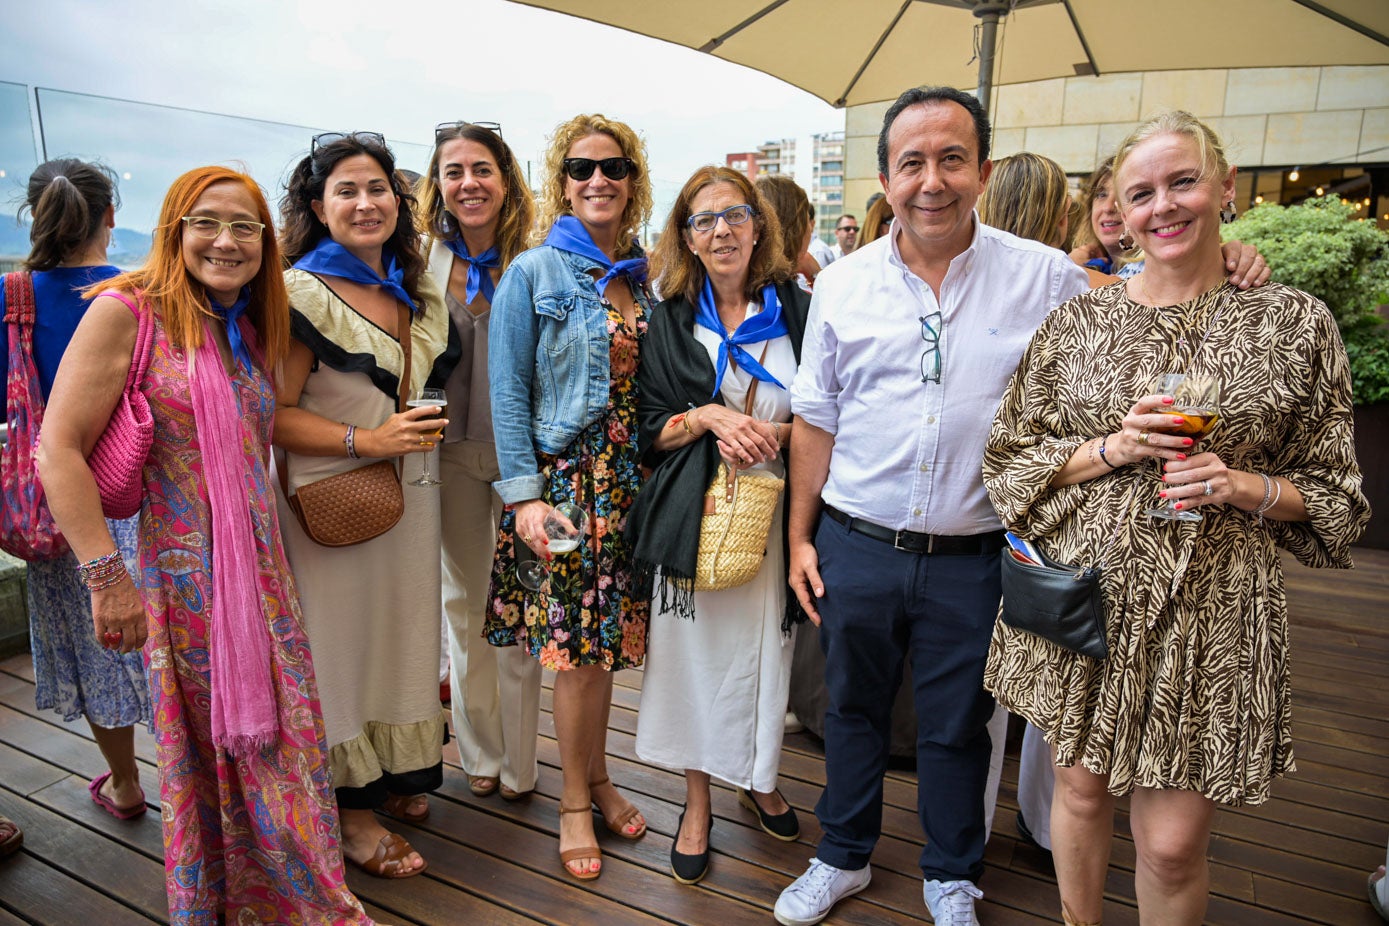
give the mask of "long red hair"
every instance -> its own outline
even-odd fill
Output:
[[[130,292],[139,289],[158,308],[171,343],[190,351],[202,345],[204,334],[204,319],[210,315],[208,296],[202,283],[190,274],[183,259],[183,218],[208,189],[217,183],[235,183],[244,188],[255,205],[258,221],[264,223],[261,266],[250,284],[251,298],[246,315],[258,336],[255,350],[268,370],[287,354],[289,342],[289,303],[283,277],[283,265],[268,204],[258,184],[248,174],[224,166],[205,166],[189,171],[176,179],[165,196],[147,260],[141,268],[99,283],[85,294],[89,299],[108,289]]]

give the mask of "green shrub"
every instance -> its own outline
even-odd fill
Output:
[[[1305,291],[1323,300],[1335,316],[1346,344],[1357,405],[1389,400],[1389,337],[1375,309],[1389,300],[1389,236],[1370,221],[1355,218],[1356,210],[1333,195],[1287,207],[1275,204],[1259,205],[1222,230],[1226,239],[1236,238],[1257,248],[1270,265],[1273,280]]]

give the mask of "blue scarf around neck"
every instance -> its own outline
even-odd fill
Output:
[[[251,298],[250,285],[242,287],[238,297],[230,307],[224,306],[209,294],[208,299],[210,310],[224,321],[228,342],[234,357],[248,375],[252,373],[252,359],[249,348],[244,339],[239,322],[246,312]]]
[[[378,286],[408,306],[413,314],[423,309],[417,305],[404,286],[404,272],[395,254],[388,250],[383,250],[383,262],[387,273],[381,277],[367,264],[331,238],[325,236],[307,253],[293,264],[296,269],[333,276],[364,285]]]
[[[641,257],[613,262],[599,249],[580,220],[570,214],[558,218],[545,239],[544,244],[593,260],[605,268],[606,273],[594,283],[600,297],[604,297],[607,286],[616,276],[625,276],[639,285],[647,280],[647,258]]]
[[[494,245],[475,257],[471,255],[462,237],[454,239],[444,239],[445,246],[459,259],[468,264],[465,296],[466,304],[471,304],[480,292],[489,304],[493,301],[495,286],[489,270],[500,266],[500,257],[498,248]]]
[[[786,389],[784,385],[768,372],[742,345],[769,341],[788,333],[781,304],[776,294],[774,285],[768,284],[762,290],[762,311],[742,321],[732,335],[728,334],[717,310],[712,284],[706,275],[695,315],[695,322],[718,335],[721,339],[717,357],[714,396],[718,396],[731,356],[735,363],[756,379]]]

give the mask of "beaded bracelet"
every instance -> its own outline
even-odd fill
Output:
[[[343,440],[346,448],[347,456],[352,459],[360,459],[355,449],[355,425],[349,424]]]
[[[1106,453],[1106,445],[1108,434],[1106,434],[1099,441],[1098,451],[1100,459],[1111,469],[1118,469],[1119,467],[1108,459]]]
[[[78,570],[82,582],[89,591],[97,591],[114,585],[127,575],[121,553],[117,550],[79,565]]]

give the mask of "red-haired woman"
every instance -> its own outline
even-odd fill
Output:
[[[313,667],[286,558],[281,546],[267,465],[275,398],[268,370],[287,353],[289,333],[288,306],[268,206],[251,177],[222,167],[203,167],[180,176],[165,197],[146,266],[101,284],[59,367],[42,433],[38,464],[56,523],[69,540],[91,594],[95,631],[106,646],[127,653],[144,646],[154,703],[170,919],[175,924],[230,922],[371,923],[345,884]],[[86,459],[123,392],[142,314],[155,332],[148,371],[141,386],[155,418],[155,442],[146,461],[139,536],[139,589],[120,564]]]

